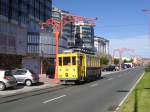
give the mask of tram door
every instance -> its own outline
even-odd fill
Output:
[[[78,73],[79,77],[84,77],[85,73],[85,65],[84,56],[80,55],[79,57],[78,55],[78,71],[79,75]]]

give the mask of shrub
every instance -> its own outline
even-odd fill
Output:
[[[145,68],[145,72],[150,72],[150,65],[149,65]]]

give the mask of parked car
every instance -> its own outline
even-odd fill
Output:
[[[27,85],[27,86],[31,86],[32,84],[40,82],[39,81],[39,76],[32,71],[27,69],[15,69],[17,70],[13,70],[13,74],[16,79],[17,79],[17,83],[21,83]]]
[[[124,69],[131,68],[131,65],[129,64],[122,64],[122,68]]]
[[[12,74],[12,71],[10,70],[0,70],[0,91],[4,90],[9,87],[16,87],[17,86],[17,82],[15,78]]]
[[[103,67],[103,71],[116,71],[116,66],[114,65],[110,65],[104,68]]]

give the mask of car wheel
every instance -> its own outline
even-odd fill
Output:
[[[5,90],[6,87],[4,83],[0,82],[0,91]]]
[[[30,80],[26,80],[25,82],[26,86],[31,86],[32,85],[32,81]]]

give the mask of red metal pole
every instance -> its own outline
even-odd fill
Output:
[[[114,64],[115,54],[116,50],[114,48],[112,58],[112,64]]]
[[[122,70],[122,53],[123,53],[121,49],[119,49],[120,61],[119,62],[120,70]]]
[[[55,75],[54,79],[56,83],[59,83],[58,76],[58,60],[59,46],[59,33],[60,33],[57,29],[56,32],[55,37],[56,35],[55,39],[56,37],[56,60],[55,71]]]

